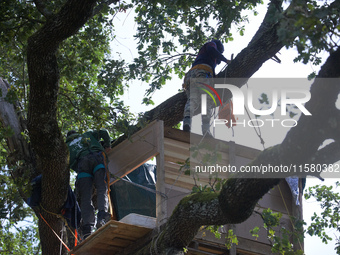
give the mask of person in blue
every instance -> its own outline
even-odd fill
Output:
[[[96,227],[99,228],[112,218],[108,211],[109,203],[108,205],[107,184],[105,180],[106,174],[104,153],[108,153],[111,149],[110,144],[110,137],[108,132],[105,128],[100,130],[90,131],[80,134],[73,130],[69,131],[67,135],[66,142],[68,146],[70,155],[70,168],[77,172],[76,188],[80,197],[80,205],[82,217],[82,226],[81,228],[84,239],[88,237],[91,233],[95,224],[95,211],[92,202],[92,197],[93,183],[97,192],[97,204],[98,210]]]
[[[200,49],[196,58],[192,65],[192,67],[185,76],[183,84],[183,88],[185,89],[187,96],[187,100],[184,111],[183,126],[183,130],[189,132],[191,131],[191,119],[195,111],[201,104],[201,94],[206,92],[198,88],[204,87],[203,83],[212,86],[213,84],[213,79],[212,79],[215,75],[215,67],[222,62],[229,64],[231,61],[224,57],[222,53],[224,52],[224,47],[221,41],[216,39],[214,39],[209,42],[205,43]],[[210,123],[211,113],[213,106],[213,101],[211,97],[207,97],[207,114],[202,116],[202,132],[204,136],[206,134],[211,135],[209,130],[210,128]]]

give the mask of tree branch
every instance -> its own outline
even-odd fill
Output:
[[[312,164],[332,164],[340,160],[340,143],[338,142],[332,142],[332,143],[317,151],[310,160],[307,161],[307,163]]]
[[[10,85],[4,80],[0,76],[0,87],[1,91],[0,106],[0,121],[3,127],[10,127],[13,134],[11,137],[8,137],[7,142],[9,150],[16,158],[11,159],[11,157],[8,158],[10,166],[14,164],[20,160],[26,160],[30,161],[31,157],[30,149],[28,144],[25,140],[22,135],[26,128],[26,125],[18,109],[15,109],[14,105],[6,100],[6,96],[7,96]]]
[[[26,131],[26,124],[18,105],[10,103],[6,99],[10,85],[0,77],[0,88],[1,92],[0,103],[0,120],[2,128],[10,128],[10,133],[13,133],[6,138],[7,150],[8,155],[7,160],[8,167],[12,169],[11,174],[18,188],[20,194],[24,201],[27,201],[28,195],[28,185],[32,179],[34,177],[38,175],[38,171],[35,162],[35,157],[28,142],[22,134]]]
[[[38,11],[47,19],[48,19],[54,14],[51,12],[47,9],[45,4],[43,0],[34,0],[34,2],[36,6]]]
[[[238,84],[234,84],[240,87],[245,84],[248,79],[261,67],[263,63],[275,56],[284,45],[284,44],[279,38],[277,34],[278,30],[285,21],[285,15],[280,15],[281,19],[277,20],[271,20],[273,13],[279,11],[276,5],[277,1],[271,3],[272,7],[268,11],[260,28],[254,36],[246,48],[242,50],[228,66],[228,67],[217,75],[218,78],[237,78]],[[183,119],[183,114],[184,108],[187,98],[184,92],[181,92],[166,101],[167,108],[165,108],[163,103],[152,110],[146,113],[146,119],[150,121],[157,119],[163,120],[167,126],[174,126]],[[291,37],[289,42],[293,41],[295,37]],[[220,93],[219,89],[216,90]]]

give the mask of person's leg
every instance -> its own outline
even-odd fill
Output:
[[[191,118],[200,106],[201,107],[202,94],[206,94],[206,107],[207,113],[201,115],[202,124],[202,131],[203,135],[207,134],[207,135],[211,136],[210,129],[210,122],[212,114],[212,110],[214,106],[214,102],[210,95],[208,95],[206,91],[210,91],[213,97],[215,93],[210,90],[208,86],[213,86],[213,79],[210,72],[203,70],[199,69],[191,70],[190,77],[190,95],[188,95],[188,100],[190,103],[188,107],[186,106],[190,111]]]
[[[215,105],[214,101],[210,95],[207,95],[206,100],[207,98],[206,107],[206,114],[202,114],[201,116],[202,124],[202,135],[212,136],[210,130],[211,122],[211,118],[213,115],[213,109]],[[199,75],[200,78],[198,82],[203,83],[212,87],[214,86],[213,82],[213,78],[209,72],[201,72]],[[199,90],[200,95],[197,97],[201,97],[202,94],[206,94],[206,92],[202,90]],[[210,91],[212,96],[215,97],[215,93],[208,88],[206,86],[205,88]]]
[[[191,94],[191,91],[188,87],[187,89],[186,92],[187,97],[187,101],[184,108],[183,128],[183,131],[190,132],[191,130],[191,120],[193,115],[193,111],[190,109],[193,109],[195,102],[194,100],[191,100],[191,95],[192,93],[193,95],[194,91],[193,89]]]
[[[108,203],[107,188],[107,184],[105,180],[106,171],[103,168],[95,172],[94,177],[94,182],[97,192],[97,202],[98,210],[101,211],[103,210],[106,211],[108,210]]]
[[[82,219],[82,230],[84,239],[91,234],[92,229],[95,223],[94,207],[93,207],[92,203],[93,181],[93,177],[88,176],[92,176],[92,161],[90,155],[88,155],[79,160],[78,165],[78,178],[76,183],[78,192],[80,199],[80,204]]]
[[[207,102],[207,114],[201,116],[202,124],[202,135],[212,136],[211,131],[210,133],[211,122],[211,118],[213,115],[213,107],[214,103],[210,96],[209,97],[211,100],[208,99]]]
[[[105,223],[111,219],[111,215],[108,212],[108,200],[107,187],[106,176],[106,172],[105,168],[100,168],[94,172],[94,183],[97,193],[97,208],[98,206],[97,222],[96,227],[98,228],[105,224]],[[103,164],[104,164],[103,158],[101,154],[100,153],[96,155],[96,158],[98,165]]]
[[[93,227],[95,223],[95,219],[94,210],[91,199],[92,197],[92,189],[93,181],[91,177],[85,177],[77,180],[77,189],[79,193],[80,199],[80,204],[82,220],[82,230],[84,239],[90,235]]]
[[[183,126],[183,130],[186,131],[190,132],[191,128],[191,126],[192,118],[196,110],[199,108],[200,104],[200,92],[198,86],[195,81],[197,79],[195,79],[199,72],[200,71],[196,69],[189,72],[187,74],[184,81],[187,85],[186,92],[187,97],[187,101],[184,110]]]

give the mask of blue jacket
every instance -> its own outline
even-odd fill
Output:
[[[196,65],[200,64],[204,64],[209,65],[212,69],[215,76],[215,67],[223,61],[223,62],[227,62],[227,60],[222,54],[220,51],[218,51],[216,43],[212,42],[207,42],[209,43],[204,44],[200,50],[192,66],[193,67]]]

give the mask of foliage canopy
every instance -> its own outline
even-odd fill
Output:
[[[210,1],[184,0],[164,1],[132,1],[128,3],[121,1],[103,0],[93,2],[93,14],[77,32],[61,41],[55,54],[57,61],[58,92],[56,121],[62,133],[73,128],[81,131],[103,127],[108,128],[115,137],[129,132],[129,125],[138,123],[139,117],[132,114],[119,98],[131,82],[136,79],[151,84],[145,95],[144,103],[151,103],[151,97],[154,91],[163,87],[174,76],[182,77],[194,58],[198,49],[209,39],[218,38],[226,43],[234,38],[230,27],[235,26],[238,33],[244,34],[244,25],[251,17],[246,16],[243,11],[248,10],[257,16],[256,5],[263,4],[261,0],[240,1],[236,0],[226,1],[218,0]],[[306,63],[320,64],[322,52],[334,53],[338,48],[340,23],[339,19],[340,1],[295,0],[291,1],[272,0],[268,6],[268,12],[258,32],[249,44],[261,44],[255,41],[272,28],[276,29],[278,38],[277,42],[279,50],[283,46],[296,48],[299,54],[296,60]],[[0,4],[0,75],[12,85],[6,99],[10,102],[20,102],[22,115],[27,118],[30,101],[30,93],[32,84],[29,79],[27,62],[28,40],[53,20],[66,4],[75,4],[73,0],[36,1],[20,0],[3,0]],[[10,177],[21,163],[8,164],[7,157],[11,153],[5,140],[12,135],[11,130],[3,126],[0,131],[1,140],[0,149],[1,172],[0,203],[2,225],[6,226],[1,230],[0,243],[12,250],[14,245],[20,254],[22,248],[33,253],[39,252],[38,244],[33,242],[21,243],[20,238],[33,238],[31,231],[18,227],[17,238],[10,244],[7,240],[14,240],[10,226],[34,214],[24,204],[21,196],[26,197],[19,185],[28,181]],[[137,43],[138,57],[128,63],[110,47],[110,42],[114,39],[115,18],[118,11],[127,13],[134,9],[137,28],[135,39]],[[254,66],[258,69],[266,59]],[[31,137],[23,130],[28,142]],[[329,224],[316,219],[321,225]]]

